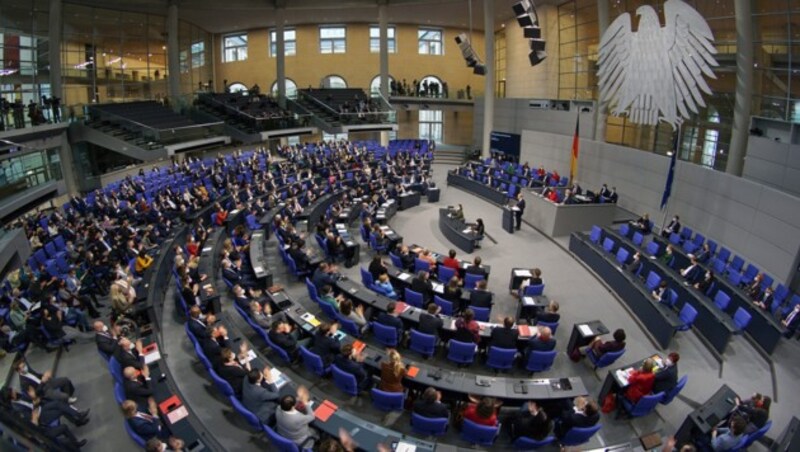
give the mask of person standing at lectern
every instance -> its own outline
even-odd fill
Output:
[[[521,226],[522,215],[523,215],[526,204],[522,192],[518,193],[516,198],[516,202],[512,208],[514,212],[516,223],[516,230],[520,230]]]

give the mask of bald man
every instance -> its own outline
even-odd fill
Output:
[[[147,410],[149,406],[149,400],[153,395],[153,391],[150,385],[150,375],[148,367],[144,366],[140,374],[134,367],[126,367],[123,372],[124,380],[123,386],[126,399],[133,400],[142,411]]]

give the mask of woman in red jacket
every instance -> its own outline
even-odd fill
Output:
[[[489,397],[483,397],[479,399],[472,395],[469,396],[470,402],[464,412],[463,417],[477,424],[486,426],[495,427],[497,424],[497,410],[499,407],[500,403]]]
[[[651,393],[654,385],[655,377],[653,370],[655,366],[654,360],[648,358],[643,364],[641,370],[634,370],[630,375],[628,379],[628,386],[625,391],[625,397],[633,403],[637,403],[641,398]]]

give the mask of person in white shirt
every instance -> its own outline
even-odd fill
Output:
[[[304,386],[299,386],[297,390],[297,398],[290,395],[284,396],[280,401],[280,407],[276,413],[276,419],[277,433],[282,436],[290,440],[302,448],[309,447],[313,447],[313,442],[319,436],[309,425],[316,419],[312,408],[308,391]]]

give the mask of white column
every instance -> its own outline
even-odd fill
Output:
[[[491,132],[493,129],[493,118],[495,91],[494,50],[494,0],[484,0],[484,23],[485,57],[484,62],[486,69],[484,92],[483,133],[482,147],[481,151],[483,156],[489,156]]]
[[[605,142],[606,132],[607,112],[605,106],[601,106],[599,97],[598,96],[595,112],[595,120],[594,141]],[[598,31],[600,39],[608,27],[609,23],[609,8],[608,1],[598,1]]]
[[[389,74],[388,41],[388,8],[386,0],[380,0],[378,8],[379,34],[380,34],[379,61],[380,87],[381,95],[388,100],[389,96]]]
[[[178,32],[179,34],[178,17],[178,8],[177,1],[174,0],[169,3],[167,14],[167,47],[168,69],[168,92],[173,108],[178,108],[178,99],[180,95],[180,68],[179,53],[180,55]]]
[[[62,82],[61,45],[62,32],[62,0],[50,0],[49,19],[49,30],[48,34],[49,44],[49,71],[51,91],[51,96],[62,98],[61,105],[65,105],[67,100],[63,99]]]
[[[380,134],[380,145],[384,147],[388,147],[389,143],[389,132],[387,131],[381,131]]]
[[[735,8],[735,18],[737,38],[737,70],[733,124],[730,146],[726,168],[726,172],[738,176],[742,175],[749,130],[749,125],[752,108],[753,75],[754,50],[752,24],[752,9],[751,0],[736,0],[734,4]]]
[[[286,87],[285,65],[284,16],[284,8],[276,8],[276,73],[278,92],[278,102],[281,107],[285,109]]]

